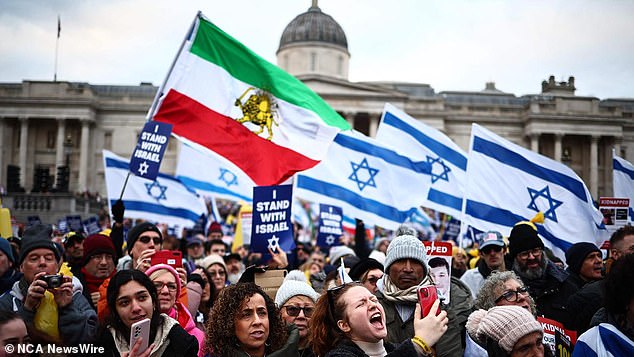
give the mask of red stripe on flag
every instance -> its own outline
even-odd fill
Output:
[[[273,185],[281,183],[289,178],[295,173],[315,166],[319,162],[253,134],[247,127],[231,118],[216,112],[183,94],[171,89],[168,93],[153,120],[172,124],[174,133],[199,144],[219,154],[231,161],[244,171],[258,185]]]

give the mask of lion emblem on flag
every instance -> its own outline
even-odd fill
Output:
[[[279,126],[275,118],[277,114],[276,107],[277,107],[272,98],[267,92],[261,90],[257,90],[253,87],[249,87],[240,97],[236,99],[234,105],[238,107],[243,112],[243,117],[235,119],[240,123],[249,122],[259,127],[260,129],[252,132],[257,135],[262,134],[266,127],[268,134],[267,140],[271,140],[273,136],[272,125]],[[255,94],[251,94],[243,104],[244,97],[251,91],[255,92]]]

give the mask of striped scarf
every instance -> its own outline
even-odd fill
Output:
[[[391,280],[388,274],[384,274],[384,287],[383,294],[387,300],[392,302],[399,303],[414,303],[418,302],[417,289],[421,286],[434,285],[428,274],[418,285],[410,287],[404,290],[399,289]]]

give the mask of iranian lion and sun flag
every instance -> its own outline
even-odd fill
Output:
[[[210,150],[231,161],[250,177],[258,185],[275,185],[283,182],[298,172],[313,167],[325,157],[329,146],[339,131],[349,129],[349,124],[319,96],[296,78],[263,59],[210,22],[199,12],[150,111],[149,117],[153,120],[173,124],[173,134],[200,150]]]

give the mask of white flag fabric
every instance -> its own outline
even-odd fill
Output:
[[[561,258],[572,244],[583,241],[595,243],[598,247],[606,239],[608,234],[602,222],[603,216],[593,204],[592,197],[582,180],[567,166],[524,148],[498,136],[477,124],[472,124],[471,146],[468,158],[465,214],[464,219],[467,224],[484,231],[493,230],[508,234],[516,222],[529,220],[539,212],[543,212],[545,220],[543,224],[537,224],[538,231],[545,245]]]
[[[415,161],[427,161],[431,167],[431,173],[424,181],[425,185],[420,185],[419,189],[423,191],[425,198],[424,206],[453,216],[460,220],[465,185],[467,161],[467,154],[447,136],[438,130],[412,117],[390,104],[386,102],[381,122],[378,128],[376,139],[394,148],[400,153]]]
[[[182,228],[192,228],[202,215],[207,216],[207,208],[203,198],[194,191],[186,186],[179,180],[171,176],[160,173],[154,182],[134,175],[130,175],[122,200],[125,206],[125,216],[137,219],[144,219],[152,222],[161,223]],[[109,206],[113,205],[118,199],[127,176],[129,169],[129,160],[103,149],[105,176]]]
[[[189,187],[192,188],[201,195],[237,201],[242,201],[250,203],[252,199],[254,182],[248,176],[232,163],[219,155],[204,149],[198,149],[187,143],[183,142],[181,146],[176,172],[176,177]]]
[[[375,140],[355,131],[340,132],[330,147],[326,158],[315,167],[296,175],[295,186],[295,196],[312,202],[329,204],[342,207],[344,215],[361,219],[368,225],[375,225],[394,230],[409,217],[412,212],[424,202],[423,192],[420,188],[429,177],[429,164],[425,162],[414,162]]]
[[[613,157],[613,183],[614,197],[623,198],[630,198],[629,215],[629,219],[634,221],[634,165],[622,158],[615,155]]]

